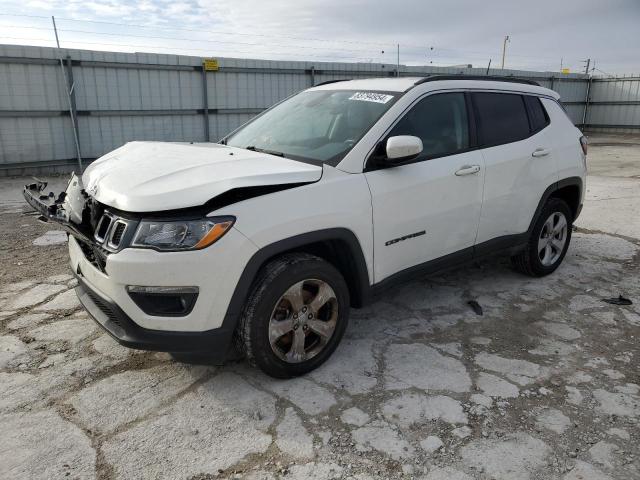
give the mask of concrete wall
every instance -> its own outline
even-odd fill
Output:
[[[277,61],[219,58],[220,71],[203,73],[201,57],[139,53],[135,54],[7,45],[0,45],[0,176],[59,169],[68,170],[77,164],[71,119],[59,58],[64,58],[66,75],[74,81],[74,101],[82,157],[89,161],[131,140],[194,141],[215,141],[274,103],[298,91],[327,80],[393,75],[397,66],[390,64]],[[580,74],[561,75],[544,72],[490,70],[489,74],[504,74],[533,79],[560,93],[570,116],[577,125],[582,123],[588,81]],[[486,74],[486,69],[421,67],[400,65],[400,75],[421,76],[436,73]],[[611,83],[607,88],[592,81],[591,96],[627,90],[632,83]],[[587,123],[604,124],[614,113],[597,109],[589,114]],[[616,117],[616,124],[639,122],[637,109],[635,114]],[[629,92],[625,98],[637,98],[639,82],[635,82],[635,97]]]

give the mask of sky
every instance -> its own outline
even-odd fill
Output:
[[[508,34],[505,68],[556,71],[563,67],[573,72],[584,72],[586,59],[590,57],[595,75],[640,74],[640,0],[386,0],[266,0],[262,1],[220,0],[0,0],[0,43],[56,46],[51,17],[55,15],[61,47],[111,51],[168,53],[212,57],[226,57],[289,60],[396,63],[398,44],[401,64],[444,66],[471,64],[475,67],[500,66],[504,38]]]

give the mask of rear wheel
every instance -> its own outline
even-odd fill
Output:
[[[329,358],[342,338],[348,321],[349,309],[349,292],[345,281],[337,269],[319,257],[303,253],[288,254],[268,263],[260,272],[242,316],[237,334],[240,345],[250,363],[258,367],[266,373],[277,378],[288,378],[304,374],[316,368]]]
[[[527,245],[523,251],[512,257],[512,262],[516,269],[528,275],[537,277],[547,275],[556,270],[563,260],[570,243],[573,217],[571,210],[563,200],[556,198],[551,198],[545,205],[536,221]]]

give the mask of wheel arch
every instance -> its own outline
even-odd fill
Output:
[[[252,288],[255,278],[262,267],[270,260],[285,253],[298,252],[307,252],[318,256],[326,260],[339,270],[348,285],[351,301],[351,306],[359,307],[368,302],[370,291],[369,272],[361,245],[355,234],[351,230],[344,228],[332,228],[305,233],[277,241],[262,248],[255,253],[247,263],[232,295],[223,324],[235,325]]]
[[[541,198],[534,214],[532,217],[527,233],[530,234],[540,213],[547,201],[551,198],[559,198],[565,201],[569,206],[573,214],[574,220],[578,217],[581,207],[580,201],[582,197],[583,185],[582,177],[568,177],[552,184],[545,190]]]

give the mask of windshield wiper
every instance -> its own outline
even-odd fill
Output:
[[[247,150],[268,154],[281,157],[285,157],[284,153],[276,151],[265,149],[259,148],[255,146],[246,146],[248,147],[243,147]]]

